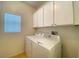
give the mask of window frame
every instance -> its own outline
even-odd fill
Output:
[[[8,33],[20,33],[22,31],[21,26],[22,21],[21,16],[14,14],[10,12],[5,12],[3,15],[3,32]],[[20,27],[19,31],[15,31],[11,32],[13,31],[8,32],[10,31],[5,31],[5,15],[6,13],[11,14],[11,15],[20,17],[20,22],[19,27],[20,25],[19,29]]]

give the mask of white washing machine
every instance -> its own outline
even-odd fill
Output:
[[[26,52],[26,53],[28,57],[33,58],[56,58],[61,57],[61,44],[60,37],[56,35],[55,35],[50,38],[41,37],[33,36],[27,36],[26,39],[26,47],[25,45],[26,49],[25,48]]]

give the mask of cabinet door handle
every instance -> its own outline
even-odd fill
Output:
[[[56,25],[56,24],[55,23],[55,25]]]
[[[55,26],[56,26],[56,24],[52,25]]]

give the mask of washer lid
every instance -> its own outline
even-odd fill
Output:
[[[47,49],[47,50],[51,50],[54,46],[60,42],[60,37],[58,36],[53,36],[50,38],[43,37],[35,36],[27,36],[27,38],[39,45]]]
[[[49,39],[45,38],[38,40],[38,44],[43,47],[49,50],[53,48],[54,46],[60,42],[60,39],[58,35],[57,38],[55,38]]]

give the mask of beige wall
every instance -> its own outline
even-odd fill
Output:
[[[7,2],[3,4],[5,5],[4,6],[0,11],[0,57],[9,57],[15,55],[24,51],[24,39],[25,35],[31,34],[35,31],[34,30],[32,27],[32,15],[35,10],[30,6],[28,6],[28,5],[21,2]],[[3,32],[3,14],[6,12],[12,12],[14,14],[19,15],[23,18],[21,19],[22,21],[21,28],[21,32],[19,33],[7,33]]]
[[[56,26],[58,27],[53,27],[41,28],[37,29],[37,32],[40,32],[49,33],[54,30],[54,31],[58,31],[59,34],[61,38],[63,46],[62,45],[63,50],[62,54],[63,56],[61,57],[78,57],[78,51],[79,47],[78,49],[79,45],[79,26]]]

